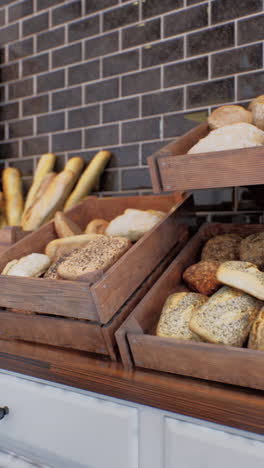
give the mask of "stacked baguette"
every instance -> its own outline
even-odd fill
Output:
[[[73,207],[92,191],[99,179],[111,155],[109,151],[99,151],[81,175],[84,167],[84,160],[80,157],[74,157],[67,162],[63,171],[59,173],[54,172],[54,168],[56,161],[56,156],[51,153],[45,154],[39,159],[32,183],[25,200],[23,198],[21,176],[17,168],[11,167],[4,169],[2,176],[3,192],[0,192],[0,227],[8,226],[22,226],[23,230],[30,231],[36,229],[54,217],[55,213],[59,210],[65,211]]]
[[[170,296],[163,307],[157,329],[157,335],[163,337],[170,337],[183,340],[201,341],[218,344],[241,347],[245,345],[252,349],[264,350],[264,233],[260,232],[243,238],[237,234],[224,234],[213,237],[206,242],[202,249],[200,262],[190,266],[183,272],[183,280],[192,292],[176,293]]]

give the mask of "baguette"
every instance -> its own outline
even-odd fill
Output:
[[[74,173],[75,177],[75,181],[74,184],[77,181],[82,171],[84,166],[84,162],[82,158],[77,156],[68,160],[65,166],[64,170],[70,170]]]
[[[23,205],[22,184],[20,174],[17,168],[10,167],[5,169],[4,169],[2,178],[3,180],[3,189],[4,195],[6,202],[6,213],[7,221],[8,225],[13,226],[21,224],[21,219],[23,211]]]
[[[74,249],[83,247],[95,238],[100,237],[104,237],[97,234],[82,234],[82,235],[67,237],[53,240],[48,243],[45,250],[45,254],[49,256],[53,260],[59,256],[64,254]]]
[[[64,170],[55,177],[49,185],[47,189],[41,199],[39,199],[37,203],[33,205],[30,215],[26,222],[23,225],[23,230],[35,230],[43,224],[48,220],[52,218],[56,211],[62,208],[67,197],[72,188],[74,178],[74,174],[68,170]]]
[[[248,262],[236,261],[229,261],[222,264],[217,271],[217,279],[222,283],[240,290],[243,291],[260,300],[264,300],[264,273],[259,270],[254,264]]]
[[[206,341],[217,344],[223,344],[231,346],[243,346],[249,334],[252,325],[258,313],[261,306],[261,302],[254,298],[238,290],[224,286],[205,303],[190,320],[190,329]]]
[[[97,235],[94,239],[89,242],[86,247],[79,249],[75,249],[69,256],[69,257],[58,266],[58,272],[60,277],[64,279],[70,280],[87,281],[90,285],[100,278],[106,270],[112,266],[128,249],[131,245],[130,241],[127,239],[115,237],[113,238],[101,235]]]
[[[58,237],[63,238],[71,236],[80,235],[82,234],[82,229],[63,213],[58,211],[55,215],[54,220],[55,229],[58,236]]]
[[[25,202],[24,213],[28,210],[33,203],[36,197],[36,195],[43,180],[47,173],[51,172],[53,169],[55,162],[56,156],[52,153],[49,153],[45,154],[39,159],[37,167],[34,175],[33,182],[30,188]]]
[[[24,210],[21,223],[22,224],[22,228],[24,228],[24,227],[28,221],[31,215],[34,205],[38,203],[38,202],[42,197],[50,184],[53,181],[57,174],[54,172],[50,172],[45,175],[40,185],[35,197],[35,201],[33,203],[28,209],[27,211]]]
[[[30,254],[18,260],[13,260],[7,264],[2,273],[2,274],[10,276],[10,275],[14,276],[33,277],[38,277],[42,275],[49,267],[51,262],[48,256],[43,254],[35,253]]]
[[[104,169],[111,155],[111,153],[107,151],[100,151],[92,160],[80,178],[75,188],[67,200],[64,207],[64,212],[72,208],[82,200],[86,196],[91,192],[93,188]]]

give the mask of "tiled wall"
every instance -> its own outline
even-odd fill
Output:
[[[72,1],[52,0],[0,0],[1,83],[0,144],[1,160],[21,168],[26,186],[30,183],[36,156],[47,151],[58,153],[58,168],[62,168],[66,158],[80,154],[88,161],[97,150],[108,147],[114,154],[101,183],[100,191],[111,194],[149,191],[151,186],[146,161],[147,156],[206,117],[209,110],[217,104],[238,102],[246,103],[254,96],[264,93],[263,49],[264,29],[263,0],[216,0],[208,1],[186,0],[76,0]],[[200,203],[211,204],[208,195],[201,194]],[[230,192],[226,190],[226,200],[230,201]]]

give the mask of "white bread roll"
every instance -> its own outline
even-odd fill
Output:
[[[252,123],[252,113],[241,106],[235,105],[226,105],[218,108],[214,110],[208,118],[208,124],[211,129],[216,129],[225,126],[237,123],[242,122]]]
[[[191,331],[189,327],[189,323],[192,316],[208,299],[207,297],[201,294],[195,293],[180,292],[170,295],[167,299],[161,313],[156,332],[157,336],[164,337],[174,338],[182,340],[187,340],[202,341],[200,337]]]
[[[199,153],[220,151],[232,149],[237,149],[264,145],[264,132],[253,125],[242,122],[236,124],[225,126],[212,131],[205,137],[199,140],[188,152],[188,154],[194,154]]]
[[[141,210],[133,209],[126,209],[124,213],[111,221],[105,231],[106,235],[113,236],[118,236],[125,237],[129,239],[133,242],[139,240],[142,236],[156,225],[161,220],[161,216],[160,212],[156,213]],[[165,217],[167,213],[163,213],[163,217]]]
[[[253,124],[257,126],[260,129],[264,130],[264,95],[260,95],[250,103],[249,108],[252,112],[253,120]]]
[[[8,263],[4,269],[2,274],[10,276],[10,275],[14,276],[31,277],[38,277],[42,275],[49,267],[51,263],[50,258],[46,255],[37,253],[33,253],[25,256],[18,260],[14,260]]]
[[[229,261],[221,264],[217,271],[216,275],[218,280],[222,283],[240,290],[243,291],[260,300],[264,300],[264,273],[259,270],[254,264],[248,262],[238,261]]]
[[[4,195],[6,202],[6,214],[7,222],[9,226],[13,226],[20,225],[23,211],[23,202],[22,185],[20,173],[15,167],[9,167],[3,170],[2,178]]]
[[[261,307],[261,302],[254,298],[238,290],[224,286],[209,299],[203,306],[199,308],[196,314],[191,317],[190,324],[190,329],[206,341],[217,344],[222,344],[239,347],[243,345],[249,334],[252,325]]]

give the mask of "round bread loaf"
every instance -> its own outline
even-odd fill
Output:
[[[259,128],[263,130],[264,130],[264,95],[260,95],[250,103],[249,108],[252,111],[253,123],[255,125]]]
[[[190,289],[198,292],[206,296],[211,295],[220,288],[221,284],[216,277],[216,273],[218,268],[221,264],[220,262],[212,261],[202,261],[198,263],[193,265],[186,269],[183,275],[184,280]]]
[[[259,233],[253,234],[249,236],[242,240],[240,244],[239,253],[241,261],[249,262],[255,264],[260,270],[264,270],[264,231]]]
[[[242,238],[242,237],[237,234],[222,234],[209,239],[205,245],[202,250],[201,259],[203,261],[216,261],[223,262],[229,260],[239,260],[239,248]]]
[[[207,297],[200,294],[194,293],[181,292],[170,295],[167,299],[163,308],[157,328],[156,334],[161,337],[166,337],[175,338],[183,340],[203,341],[199,337],[189,329],[189,323],[191,318],[196,312],[208,299]]]
[[[252,115],[251,111],[247,110],[241,106],[235,105],[225,105],[227,106],[222,106],[214,110],[208,118],[208,124],[211,129],[216,129],[228,125],[234,124],[239,122],[243,122],[252,123]]]

